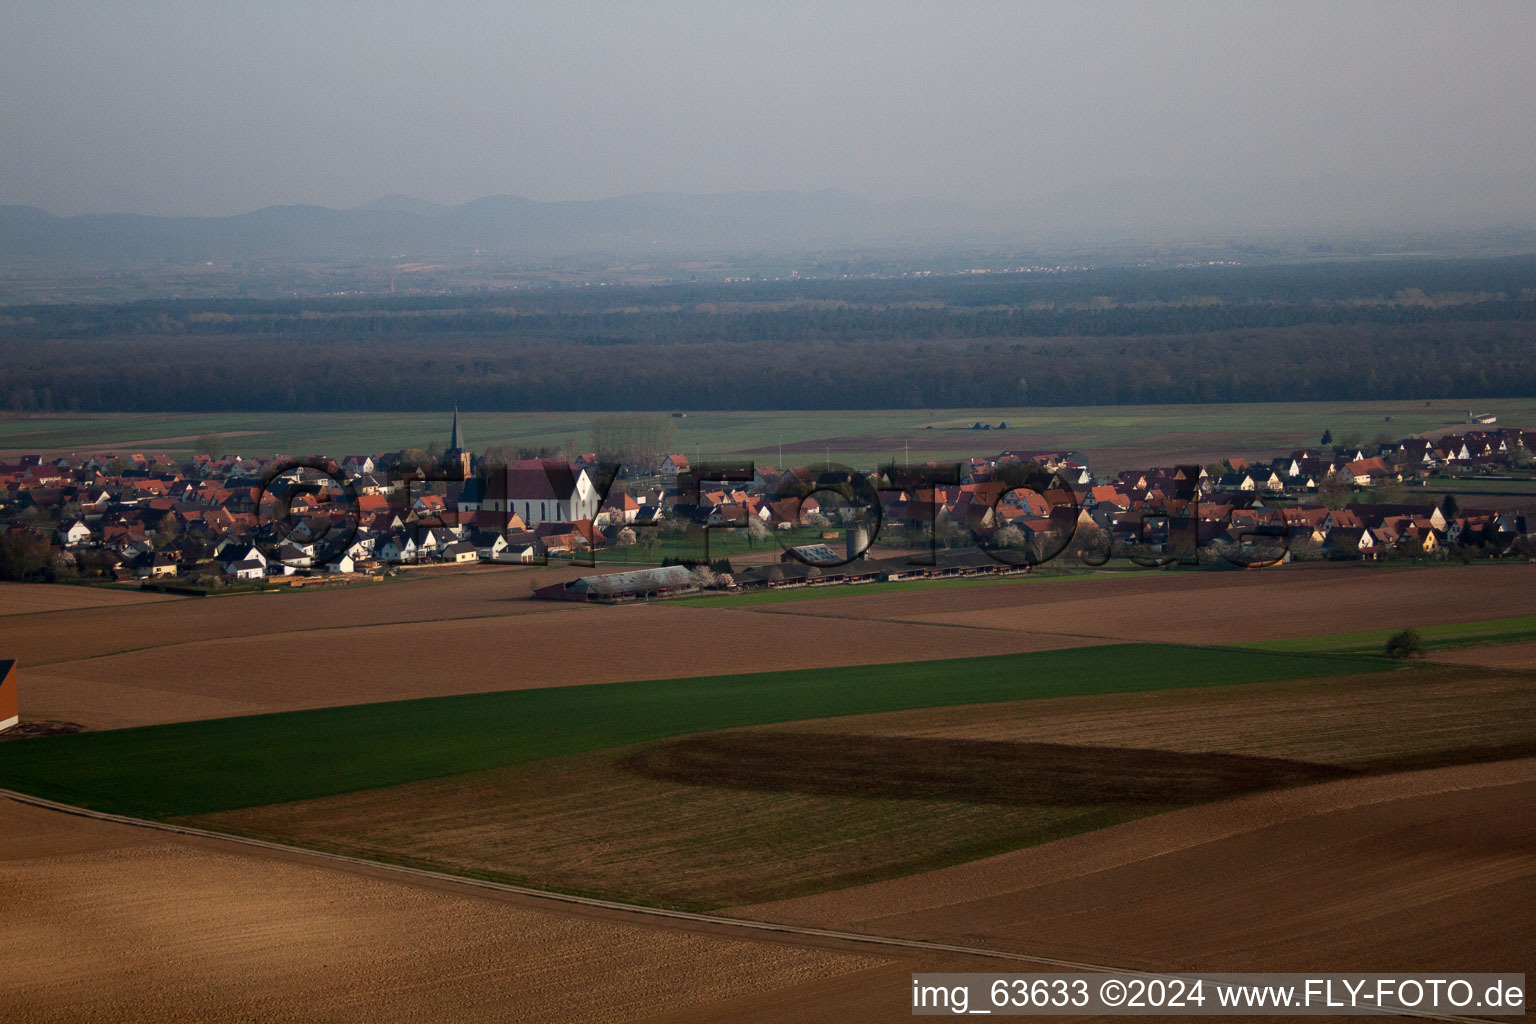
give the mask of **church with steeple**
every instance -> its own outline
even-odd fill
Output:
[[[444,468],[459,475],[459,479],[468,479],[471,474],[471,465],[472,453],[464,447],[462,434],[459,422],[458,408],[455,406],[453,417],[450,443],[443,456]]]

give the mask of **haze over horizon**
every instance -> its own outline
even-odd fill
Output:
[[[287,203],[352,208],[394,194],[450,205],[497,194],[560,202],[650,193],[708,194],[838,189],[882,203],[916,199],[969,206],[999,228],[1058,232],[1536,225],[1536,137],[1535,6],[1510,3],[1460,5],[1371,1],[1353,4],[957,4],[595,5],[177,5],[12,4],[0,13],[0,133],[0,203],[33,205],[59,215],[118,212],[219,217]]]

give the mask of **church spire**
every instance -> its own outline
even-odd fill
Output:
[[[458,408],[455,404],[453,418],[450,445],[443,455],[443,464],[458,473],[458,479],[468,479],[472,468],[472,454],[465,449],[459,422]]]

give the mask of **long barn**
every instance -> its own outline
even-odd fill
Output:
[[[582,577],[568,583],[551,585],[534,591],[535,598],[554,600],[591,601],[610,603],[676,596],[697,591],[700,585],[693,573],[685,566],[666,566]]]

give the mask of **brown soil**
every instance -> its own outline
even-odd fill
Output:
[[[781,991],[788,995],[826,979],[849,980],[889,959],[820,948],[810,941],[734,938],[603,911],[565,911],[494,893],[449,891],[357,871],[71,817],[4,801],[0,805],[0,995],[7,1021],[393,1020],[601,1021],[637,1018]]]
[[[529,588],[592,571],[568,566],[526,569],[479,568],[343,590],[164,601],[81,589],[83,595],[110,595],[111,606],[67,609],[8,620],[3,654],[18,661],[23,716],[103,728],[478,691],[708,674],[739,669],[808,668],[1049,649],[1115,639],[1228,642],[1536,613],[1536,566],[1501,565],[1401,570],[1309,565],[1246,573],[1131,574],[850,596],[791,603],[707,608],[673,604],[601,607],[528,600]]]
[[[1528,678],[1460,667],[1424,666],[1383,674],[1196,689],[1179,689],[951,707],[818,720],[764,728],[769,731],[792,729],[799,732],[1061,744],[1101,748],[1147,747],[1194,754],[1217,752],[1380,770],[1414,766],[1411,759],[1428,756],[1441,764],[1488,759],[1487,749],[1512,750],[1536,740],[1536,688]]]
[[[1068,806],[1091,804],[1183,804],[1208,801],[1254,791],[1348,776],[1354,772],[1340,767],[1279,759],[1215,753],[1187,753],[1143,748],[1085,747],[1058,744],[783,730],[771,732],[743,731],[702,734],[650,746],[620,762],[620,768],[661,781],[756,791],[780,791],[815,795],[946,801],[1014,807],[1022,803]]]
[[[179,598],[139,591],[109,589],[87,586],[22,583],[0,583],[0,616],[19,615],[54,612],[66,610],[129,606],[175,600]],[[14,623],[10,628],[19,628]]]
[[[482,691],[712,674],[727,671],[823,667],[1057,648],[1083,642],[1072,638],[957,629],[948,626],[808,617],[767,617],[745,608],[697,608],[668,604],[605,607],[527,600],[529,585],[584,572],[567,567],[543,570],[488,570],[322,593],[266,594],[190,600],[154,606],[66,611],[28,618],[25,629],[7,640],[8,656],[17,658],[22,716],[68,720],[103,728]]]
[[[0,920],[0,991],[12,1020],[383,1019],[453,1019],[839,1022],[905,1019],[912,970],[996,970],[997,962],[891,951],[883,966],[866,956],[791,947],[797,938],[742,942],[687,925],[652,925],[600,911],[546,912],[517,897],[453,889],[159,835],[12,806],[0,808],[0,887],[8,911]],[[1536,823],[1527,812],[1536,782],[1536,760],[1326,784],[1249,797],[1160,816],[915,878],[742,910],[744,916],[927,934],[977,944],[999,939],[1051,955],[1166,970],[1493,969],[1532,972]]]
[[[1238,455],[1267,460],[1277,446],[1273,435],[1235,432],[1222,435],[1207,433],[1170,433],[1146,435],[1132,442],[1091,446],[1090,452],[1095,473],[1104,474],[1133,469],[1140,471],[1152,466],[1204,465]]]
[[[174,599],[174,606],[145,600],[137,594],[79,588],[81,594],[109,595],[118,606],[107,612],[91,608],[66,609],[27,620],[6,642],[23,668],[148,647],[230,637],[252,637],[322,628],[547,611],[555,606],[527,600],[531,587],[580,574],[565,568],[481,568],[424,573],[399,582],[325,590]]]
[[[522,898],[402,881],[365,870],[322,867],[300,857],[248,852],[0,803],[0,998],[16,1020],[383,1019],[638,1020],[843,1022],[904,1019],[912,970],[997,970],[997,963],[892,951],[884,965],[791,936],[775,941],[742,941],[688,925],[654,925],[602,911],[549,912]],[[1536,868],[1536,759],[1328,783],[1249,796],[1149,818],[974,863],[835,893],[740,909],[743,916],[906,935],[1159,970],[1510,970],[1534,973]]]
[[[1147,818],[973,863],[850,890],[736,910],[745,916],[953,941],[983,942],[1016,950],[1160,969],[1239,971],[1496,969],[1531,973],[1536,967],[1536,814],[1536,758],[1336,782],[1253,795]]]
[[[1522,670],[1536,670],[1536,641],[1510,644],[1483,645],[1432,652],[1429,659],[1437,662]]]
[[[1131,640],[1206,644],[1235,643],[1332,633],[1463,622],[1536,613],[1536,565],[1507,564],[1469,567],[1397,568],[1304,564],[1244,572],[1128,573],[1122,577],[914,591],[905,594],[890,592],[839,598],[834,605],[806,601],[767,607],[784,614],[834,614],[937,624]]]

